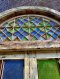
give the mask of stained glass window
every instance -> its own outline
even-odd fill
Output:
[[[31,40],[29,41],[39,40],[43,41],[44,40],[50,40],[50,41],[59,39],[60,33],[60,27],[58,23],[54,20],[53,19],[41,16],[36,16],[38,15],[32,16],[34,15],[26,15],[18,17],[17,17],[5,22],[5,23],[2,24],[0,28],[0,42],[3,41],[7,41],[5,40],[11,41],[13,40],[14,42],[15,40],[18,41],[16,40],[22,41],[20,40],[25,41]]]

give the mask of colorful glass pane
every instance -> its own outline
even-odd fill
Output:
[[[51,40],[49,41],[53,40],[57,40],[59,38],[60,40],[59,35],[60,37],[60,27],[58,23],[56,21],[55,23],[53,19],[53,21],[50,19],[48,19],[44,17],[38,16],[40,17],[36,16],[34,16],[30,15],[32,16],[28,15],[30,16],[25,16],[17,17],[11,20],[10,20],[3,24],[1,28],[0,29],[0,41],[8,40],[8,38],[11,42],[11,40],[15,40],[14,41],[18,39],[21,40],[26,40],[24,41],[29,40],[34,40],[32,41],[37,40]]]
[[[38,73],[38,79],[60,79],[59,70],[58,64],[56,60],[52,59],[50,60],[39,60],[37,61]]]
[[[7,60],[5,61],[4,62],[4,66],[3,75],[3,79],[25,79],[23,78],[24,76],[24,60]]]

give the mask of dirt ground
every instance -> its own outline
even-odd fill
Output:
[[[56,10],[60,11],[60,0],[0,0],[0,12],[1,12],[14,7],[25,6],[43,6],[55,9]]]

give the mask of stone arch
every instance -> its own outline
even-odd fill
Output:
[[[60,14],[59,12],[49,8],[45,7],[39,7],[29,6],[27,7],[19,7],[8,10],[4,12],[0,13],[0,40],[1,46],[0,44],[1,48],[5,49],[3,48],[10,49],[10,48],[13,49],[28,48],[50,48],[52,47],[56,48],[56,45],[58,49],[60,46],[59,41],[60,43],[59,39],[60,41],[60,24],[59,22],[60,18]],[[55,42],[55,46],[54,44]],[[43,45],[44,43],[44,47]],[[57,45],[58,43],[58,47]],[[22,42],[19,42],[20,41]]]

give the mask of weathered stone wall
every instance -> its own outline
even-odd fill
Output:
[[[42,6],[47,7],[60,11],[60,0],[0,0],[0,12],[4,11],[8,9],[15,8],[13,7],[26,6]]]

